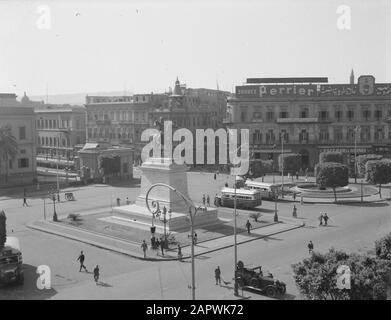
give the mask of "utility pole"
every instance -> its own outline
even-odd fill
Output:
[[[284,198],[284,147],[285,131],[282,131],[281,142],[282,142],[281,155],[282,173],[282,181],[281,188],[282,198]]]
[[[236,178],[237,176],[235,174],[234,193],[234,295],[237,296],[239,295],[238,290],[238,285],[236,276],[237,262],[237,202],[236,183]]]

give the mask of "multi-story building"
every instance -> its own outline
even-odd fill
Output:
[[[174,127],[181,128],[187,128],[193,132],[196,129],[210,128],[215,129],[223,127],[223,121],[226,110],[228,92],[217,90],[201,88],[193,89],[180,84],[177,78],[173,91],[167,94],[167,99],[155,109],[151,110],[150,115],[152,122],[162,119],[172,121]]]
[[[38,147],[37,150],[37,159],[38,165],[47,166],[57,164],[58,161],[63,166],[73,166],[74,157],[76,156],[75,146],[86,143],[86,112],[85,108],[80,106],[60,105],[48,105],[46,104],[35,108]]]
[[[0,185],[18,185],[31,184],[36,177],[36,139],[35,116],[33,107],[28,106],[24,106],[16,100],[16,95],[12,93],[2,93],[0,96],[0,127],[10,127],[13,137],[16,139],[18,151],[15,157],[11,158],[4,156],[4,152],[0,151]]]
[[[97,143],[101,142],[108,143],[113,146],[118,146],[133,147],[136,155],[139,155],[144,144],[141,141],[141,132],[151,126],[151,122],[149,118],[149,110],[163,103],[166,98],[163,94],[138,94],[131,96],[86,96],[87,124],[87,141]]]
[[[264,78],[248,79],[245,85],[237,86],[235,95],[228,99],[226,125],[232,128],[246,128],[250,130],[250,150],[254,159],[270,159],[277,160],[277,156],[282,152],[282,143],[285,152],[301,153],[303,168],[313,168],[318,161],[319,153],[323,151],[339,151],[346,155],[349,163],[354,163],[354,156],[371,152],[382,153],[387,156],[391,156],[391,83],[375,83],[375,78],[369,75],[360,76],[355,84],[353,71],[348,84],[328,84],[328,78]]]

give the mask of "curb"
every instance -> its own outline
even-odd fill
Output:
[[[91,245],[95,247],[107,250],[125,255],[134,258],[141,260],[148,261],[158,262],[159,261],[176,261],[180,260],[176,257],[168,258],[154,258],[150,257],[144,258],[143,256],[134,254],[129,252],[129,250],[125,250],[120,248],[109,245],[102,245],[101,243],[91,240],[84,239],[77,236],[72,236],[67,234],[56,232],[47,228],[40,226],[35,226],[33,222],[27,225],[28,228],[39,231],[69,239],[74,240]],[[302,227],[306,224],[303,221],[301,224],[293,226],[284,230],[279,231],[268,234],[262,235],[242,241],[237,243],[238,245],[257,240],[277,234],[293,230]],[[234,244],[232,243],[227,245],[213,249],[207,250],[200,253],[193,255],[196,257],[208,253],[213,252],[224,249],[234,246]],[[191,258],[191,254],[187,256],[183,256],[182,259],[186,259]],[[81,230],[79,231],[88,233],[88,231]],[[129,242],[129,244],[136,244],[133,242]],[[122,239],[118,238],[117,240],[121,240],[127,242]],[[213,240],[207,240],[202,242],[210,241],[214,241]],[[116,239],[112,237],[106,236],[109,238]]]

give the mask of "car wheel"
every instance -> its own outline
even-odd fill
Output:
[[[286,286],[282,286],[281,290],[281,294],[285,294],[286,292]]]
[[[277,296],[277,292],[276,288],[269,286],[271,287],[267,287],[265,293],[266,291],[266,295],[269,297],[272,297],[273,298]]]

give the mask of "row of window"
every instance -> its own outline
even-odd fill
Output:
[[[371,132],[369,127],[357,128],[359,129],[352,128],[348,128],[344,136],[342,128],[338,127],[339,128],[333,128],[334,137],[334,141],[340,141],[355,142],[355,138],[357,142],[370,142],[372,137]],[[281,132],[277,133],[272,129],[270,129],[263,134],[259,130],[255,130],[255,131],[252,135],[252,144],[260,144],[264,143],[269,144],[280,143],[281,145],[282,141],[285,143],[293,142],[290,139],[290,135],[285,130],[281,130]],[[385,133],[385,129],[382,127],[376,127],[374,131],[373,137],[375,141],[383,140],[386,138]],[[294,141],[301,143],[309,143],[309,134],[306,129],[302,129],[299,133],[298,140]],[[330,141],[329,130],[327,129],[320,129],[318,140],[325,142]],[[388,139],[391,139],[391,127],[388,133]],[[265,139],[262,139],[264,135]]]
[[[258,111],[253,113],[251,119],[249,119],[247,111],[242,110],[240,114],[240,122],[246,122],[252,119],[259,120],[273,121],[276,120],[276,117],[281,118],[290,118],[288,111],[282,111],[278,113],[272,111],[268,111],[264,114]],[[361,119],[367,121],[371,120],[380,121],[383,119],[383,114],[382,110],[375,110],[372,115],[371,110],[363,110],[361,113]],[[338,121],[346,120],[351,121],[356,120],[356,114],[354,110],[350,110],[346,111],[344,118],[344,112],[340,110],[336,110],[334,113],[334,119]],[[332,120],[329,111],[319,111],[317,117],[318,115],[319,120]],[[310,114],[308,109],[302,109],[299,114],[299,118],[309,118]],[[389,110],[388,116],[391,116],[391,110]],[[313,115],[314,117],[317,115]]]
[[[102,112],[88,112],[87,115],[88,120],[96,120],[94,121],[102,120],[123,121],[131,121],[140,122],[144,123],[147,122],[147,113],[145,112],[123,111],[116,111],[106,112],[100,111]]]
[[[51,146],[55,147],[59,146],[60,141],[59,138],[55,137],[40,137],[39,135],[38,140],[38,144],[42,146]],[[67,138],[62,138],[61,141],[61,146],[64,147],[70,146],[70,140],[67,136]]]
[[[17,166],[19,169],[28,168],[29,168],[29,158],[20,158],[18,159],[17,160]],[[13,160],[9,160],[9,169],[12,170],[13,168]]]
[[[51,129],[66,128],[70,128],[72,125],[72,121],[70,120],[66,120],[48,119],[40,119],[36,120],[36,127],[39,129]],[[80,124],[78,120],[77,119],[76,127],[79,128],[80,126]]]

